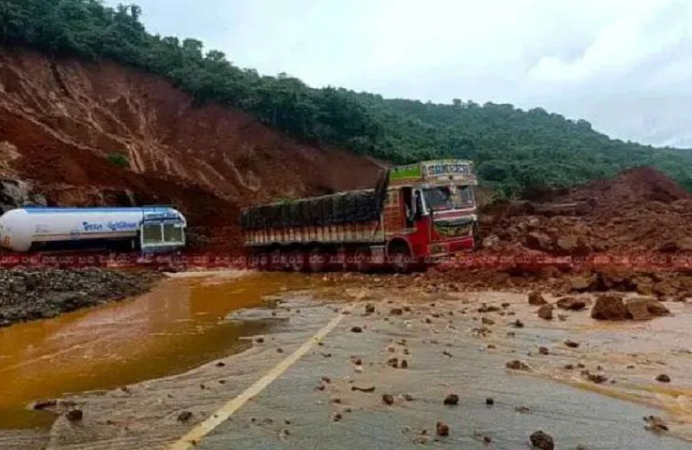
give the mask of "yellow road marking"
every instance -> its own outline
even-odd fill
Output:
[[[268,372],[238,396],[229,401],[207,419],[197,425],[184,436],[170,446],[168,450],[188,450],[198,443],[208,434],[224,422],[246,403],[250,399],[257,395],[286,371],[291,366],[295,363],[337,326],[345,316],[344,312],[350,312],[363,295],[362,293],[357,300],[346,307],[326,325],[290,355],[280,362]]]

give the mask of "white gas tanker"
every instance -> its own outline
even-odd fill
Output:
[[[145,252],[159,252],[177,250],[185,245],[185,234],[186,220],[180,212],[170,207],[156,206],[152,207],[112,208],[104,207],[88,208],[30,207],[10,210],[0,217],[0,246],[19,252],[26,252],[32,249],[84,247],[96,242],[126,242],[133,248],[138,247]]]

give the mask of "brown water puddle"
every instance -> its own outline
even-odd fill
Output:
[[[320,280],[293,274],[264,273],[232,278],[173,279],[164,281],[152,292],[139,298],[63,315],[57,318],[20,324],[0,330],[0,428],[23,428],[48,425],[55,419],[52,414],[33,411],[25,407],[33,401],[86,390],[109,389],[148,379],[179,373],[206,362],[241,350],[243,346],[238,337],[264,332],[268,324],[230,322],[222,320],[230,311],[260,305],[264,296],[287,290],[301,289],[313,286]]]

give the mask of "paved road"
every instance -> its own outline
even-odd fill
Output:
[[[437,305],[439,317],[429,326],[418,317],[405,318],[391,317],[365,318],[358,314],[345,316],[334,331],[325,338],[324,345],[307,354],[251,401],[202,440],[197,447],[204,450],[237,448],[250,449],[303,449],[308,448],[351,449],[388,449],[417,448],[423,443],[442,448],[489,448],[483,441],[484,435],[492,439],[491,448],[508,449],[527,448],[528,436],[536,430],[544,430],[553,436],[558,448],[619,449],[690,448],[690,444],[645,430],[642,417],[658,412],[649,408],[521,373],[511,373],[503,367],[509,356],[501,351],[482,351],[483,340],[468,338],[468,329],[474,322],[456,320],[456,329],[445,328],[446,314],[459,305]],[[435,437],[435,425],[438,420],[449,424],[451,431],[448,437]],[[443,400],[449,392],[460,395],[459,406],[443,406]],[[408,369],[389,367],[385,362],[392,357],[407,360]],[[363,371],[358,373],[352,363],[354,356],[363,359]],[[376,388],[374,393],[352,392],[351,386]],[[392,394],[395,400],[393,405],[384,405],[382,394]],[[362,334],[350,332],[353,326],[367,327]],[[487,397],[493,397],[494,406],[486,406]],[[322,376],[330,377],[331,383],[319,382]],[[414,400],[406,401],[403,394],[410,394]],[[389,306],[381,304],[377,308],[389,310]],[[335,414],[341,414],[341,420],[335,421]],[[516,411],[527,406],[529,411]],[[315,389],[324,384],[325,390]]]

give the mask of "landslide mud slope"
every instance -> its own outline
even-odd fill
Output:
[[[585,256],[601,253],[629,254],[636,253],[688,253],[692,251],[692,195],[667,176],[653,168],[643,167],[624,172],[615,178],[595,181],[572,189],[566,192],[549,192],[539,200],[489,206],[482,217],[486,248],[494,251],[509,252],[539,251],[552,254]]]
[[[30,180],[52,204],[66,205],[174,203],[189,215],[192,226],[235,225],[239,207],[270,200],[323,193],[327,191],[368,187],[374,183],[378,167],[370,161],[336,149],[319,149],[298,144],[241,112],[217,105],[195,105],[190,97],[162,79],[108,62],[94,64],[71,60],[53,60],[35,52],[0,49],[0,178]],[[107,159],[110,154],[126,155],[130,168],[121,168]]]

